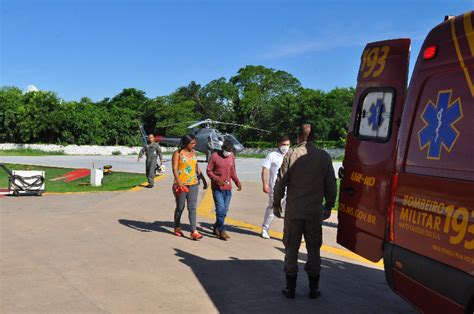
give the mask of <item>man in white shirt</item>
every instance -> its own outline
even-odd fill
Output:
[[[278,142],[278,149],[275,151],[269,153],[266,157],[262,165],[262,171],[261,175],[263,187],[263,192],[268,194],[269,198],[269,202],[266,208],[263,222],[262,226],[262,230],[261,237],[265,239],[269,239],[270,237],[268,232],[274,217],[273,210],[273,191],[274,187],[278,174],[281,165],[284,157],[288,151],[290,147],[290,138],[287,136],[282,136]]]

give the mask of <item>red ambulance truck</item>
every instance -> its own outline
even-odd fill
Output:
[[[368,44],[362,54],[343,164],[339,172],[341,183],[338,213],[339,218],[337,241],[346,248],[374,262],[383,259],[387,282],[392,289],[421,312],[430,313],[472,313],[474,305],[474,73],[474,17],[472,11],[457,17],[448,17],[428,34],[423,44],[407,90],[410,44],[410,39],[387,40]]]

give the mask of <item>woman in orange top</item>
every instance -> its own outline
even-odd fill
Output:
[[[174,233],[177,236],[183,236],[180,224],[180,220],[185,206],[186,200],[189,215],[189,219],[191,227],[191,236],[193,240],[200,240],[203,236],[196,230],[196,215],[197,201],[200,179],[202,179],[204,189],[207,189],[207,183],[199,168],[197,161],[197,157],[194,148],[197,142],[196,138],[192,135],[186,135],[181,138],[180,149],[173,153],[172,162],[173,173],[175,181],[173,186],[173,190],[175,194],[176,206],[174,217],[175,226]]]

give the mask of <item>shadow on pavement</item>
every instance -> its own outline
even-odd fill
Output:
[[[323,294],[318,300],[311,300],[307,297],[308,289],[308,280],[303,270],[303,263],[300,263],[300,274],[298,279],[297,296],[296,300],[288,300],[281,295],[281,290],[285,285],[282,260],[260,260],[256,259],[244,260],[232,257],[227,260],[210,260],[184,251],[176,248],[176,255],[182,263],[190,267],[212,301],[218,312],[223,313],[245,312],[256,313],[287,313],[292,312],[311,313],[406,313],[414,311],[389,289],[385,282],[384,274],[382,270],[322,257],[321,289]],[[300,257],[305,258],[304,252]]]
[[[148,222],[131,220],[123,219],[119,219],[118,222],[123,225],[141,232],[160,232],[164,233],[173,234],[172,230],[173,230],[174,226],[174,222],[168,221],[160,221]]]
[[[133,184],[132,188],[139,187],[147,187],[148,185],[148,183],[140,183],[142,184],[134,185]]]
[[[338,224],[333,222],[331,222],[323,221],[323,226],[333,228],[337,228]]]
[[[164,233],[173,234],[174,225],[174,221],[159,221],[149,222],[132,220],[124,219],[119,219],[118,222],[125,226],[141,232],[160,232]],[[260,234],[248,229],[235,226],[231,225],[226,225],[226,229],[230,234],[235,233],[248,235],[260,237]],[[202,234],[208,237],[212,237],[217,238],[213,233],[213,223],[200,222],[198,225],[201,226],[197,228]],[[190,232],[190,228],[189,224],[182,223],[181,226],[183,231],[187,231]],[[272,237],[272,239],[279,240],[281,239]]]
[[[225,226],[225,230],[230,233],[231,237],[233,232],[234,233],[249,235],[254,236],[259,236],[259,234],[253,231],[248,229],[226,224]],[[201,226],[202,230],[203,233],[210,236],[214,236],[212,233],[213,227],[214,225],[215,224],[211,223],[202,222],[198,224]]]
[[[142,232],[159,232],[166,233],[174,235],[173,231],[175,226],[174,221],[159,221],[149,222],[132,220],[124,219],[119,219],[118,222],[123,225],[132,229]],[[211,237],[215,237],[212,232],[212,228],[213,224],[207,223],[199,223],[200,227],[197,228],[201,233],[207,236]],[[181,223],[182,230],[187,232],[191,232],[190,225],[186,223]],[[230,228],[227,230],[234,232],[239,232],[241,229],[234,228]]]

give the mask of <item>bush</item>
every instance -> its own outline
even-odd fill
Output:
[[[117,155],[121,155],[121,152],[117,150],[118,151],[114,151],[113,150],[112,155],[117,156]]]
[[[339,148],[345,148],[347,139],[347,131],[344,131],[343,133],[342,131],[342,135],[337,142],[337,144]]]
[[[341,145],[339,141],[329,140],[317,140],[317,146],[321,148],[331,149],[334,148],[338,148],[342,147],[339,145]]]
[[[250,148],[265,149],[274,148],[276,145],[276,143],[261,141],[248,141],[244,143],[244,145],[246,148]]]
[[[317,146],[321,148],[331,149],[336,148],[344,148],[345,146],[345,137],[341,137],[338,141],[334,140],[317,140]],[[262,141],[248,141],[243,144],[247,148],[266,149],[270,149],[275,147],[277,143]],[[297,143],[291,143],[293,144],[291,145],[295,144]]]

